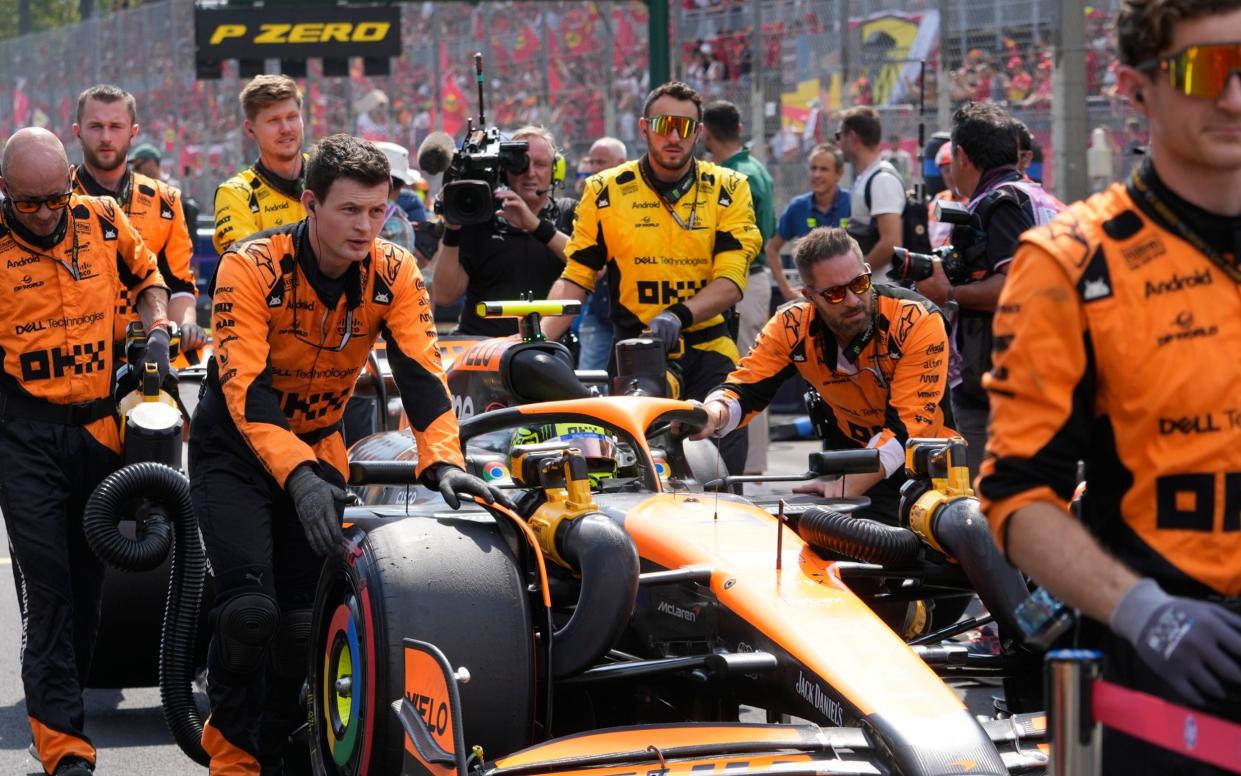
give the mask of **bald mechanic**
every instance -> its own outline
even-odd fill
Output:
[[[340,134],[325,138],[309,155],[303,199],[307,218],[237,244],[223,255],[212,287],[215,354],[209,365],[205,391],[192,420],[189,456],[193,505],[216,578],[206,685],[211,711],[201,742],[211,757],[211,776],[249,776],[282,772],[282,751],[290,733],[306,720],[298,699],[304,681],[315,586],[324,557],[345,550],[341,527],[347,462],[340,421],[358,375],[380,333],[418,447],[418,481],[441,492],[450,507],[458,508],[460,493],[504,501],[500,493],[464,471],[458,431],[439,356],[426,287],[411,253],[378,237],[387,213],[391,170],[385,155],[373,144]]]
[[[0,284],[5,301],[0,310],[0,507],[4,513],[23,628],[21,662],[27,712],[36,752],[47,774],[82,776],[93,772],[97,752],[85,734],[81,684],[89,669],[99,622],[104,567],[86,544],[81,522],[85,502],[98,483],[120,465],[119,430],[111,393],[114,368],[112,342],[116,299],[123,288],[134,300],[148,336],[145,359],[168,374],[167,291],[154,258],[114,200],[73,194],[70,168],[61,142],[45,129],[25,127],[11,136],[0,161],[0,187],[5,197],[0,215]]]

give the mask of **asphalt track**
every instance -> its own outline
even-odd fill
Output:
[[[165,725],[159,705],[158,688],[148,687],[119,690],[87,690],[85,694],[86,730],[99,752],[97,773],[107,776],[177,776],[206,773],[206,769],[194,764],[177,747]],[[0,644],[0,775],[36,776],[44,772],[40,764],[28,751],[30,737],[20,676],[19,654],[21,634],[20,619],[7,542],[0,546]],[[813,441],[771,444],[769,466],[772,472],[797,472],[806,470],[806,455],[818,447]],[[959,691],[974,713],[986,713],[993,688],[976,687]],[[747,721],[763,721],[763,715],[756,711]]]

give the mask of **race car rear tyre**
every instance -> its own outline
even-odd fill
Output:
[[[454,668],[467,667],[471,681],[459,686],[466,746],[481,745],[489,758],[515,751],[531,740],[536,685],[533,628],[524,579],[512,550],[490,517],[427,517],[400,519],[370,531],[348,561],[328,562],[320,579],[316,597],[310,684],[312,762],[317,776],[400,773],[405,735],[391,704],[405,696],[403,638],[410,637],[433,643],[443,651]],[[358,529],[350,530],[351,539],[361,535]]]

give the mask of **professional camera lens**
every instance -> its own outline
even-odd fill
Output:
[[[491,188],[487,182],[479,180],[460,180],[447,184],[443,189],[442,201],[445,219],[450,223],[464,226],[488,223],[493,217],[495,210]]]
[[[929,278],[933,274],[935,257],[929,255],[911,252],[904,248],[896,247],[893,252],[892,265],[888,273],[888,277],[898,282],[916,282]]]

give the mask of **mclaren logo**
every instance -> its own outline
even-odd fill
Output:
[[[228,41],[242,40],[255,45],[290,44],[309,44],[334,42],[345,43],[375,43],[386,39],[392,27],[389,22],[369,21],[365,22],[341,22],[263,23],[255,25],[236,23],[221,23],[216,26],[209,38],[210,45],[215,46]]]
[[[691,610],[683,608],[675,604],[668,601],[662,601],[657,608],[657,611],[690,623],[696,622],[697,614]]]

